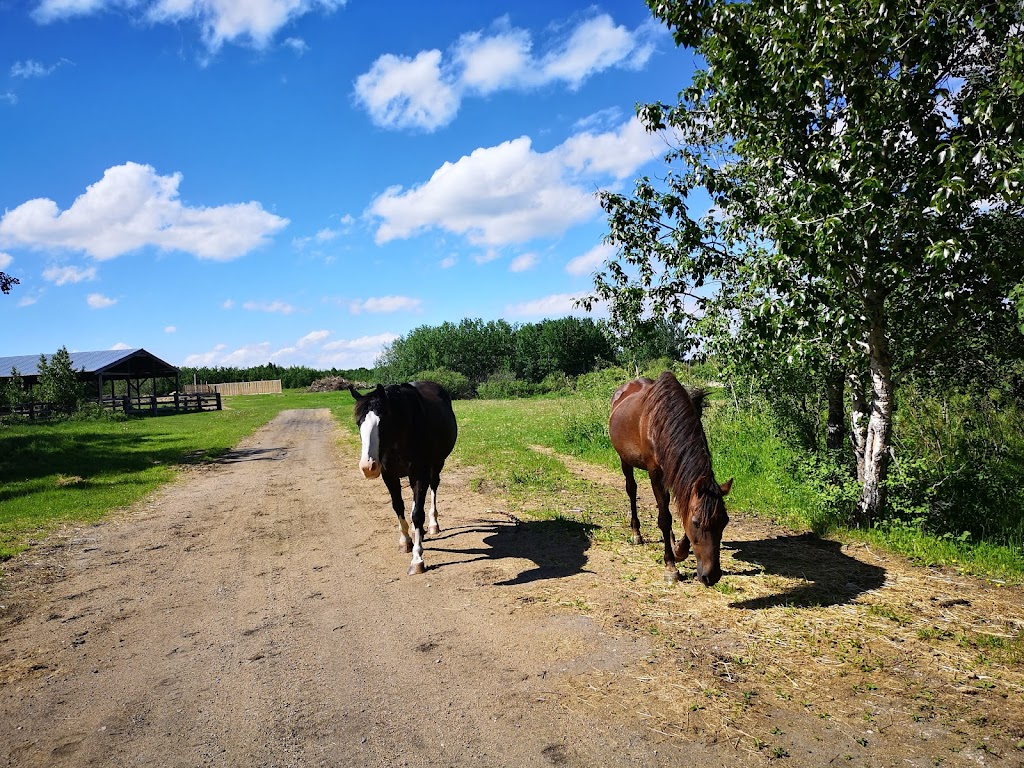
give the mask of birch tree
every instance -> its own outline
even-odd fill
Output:
[[[640,315],[641,307],[685,321],[731,355],[751,360],[768,354],[815,360],[853,382],[851,430],[862,486],[857,518],[867,524],[884,510],[896,384],[914,360],[963,327],[978,302],[991,299],[989,287],[1017,266],[986,251],[980,233],[991,214],[1019,218],[1024,194],[1024,9],[1020,3],[937,0],[749,0],[648,1],[654,15],[669,27],[677,44],[692,48],[705,63],[675,104],[645,104],[637,112],[650,130],[663,130],[673,143],[666,179],[640,179],[631,195],[602,193],[616,255],[596,278],[595,296],[611,301],[613,317]],[[711,194],[713,210],[700,217],[690,207],[698,188]],[[892,348],[896,339],[916,345],[914,350]]]

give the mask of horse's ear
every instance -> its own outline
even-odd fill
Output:
[[[375,390],[375,394],[379,396],[383,396],[385,393],[385,389],[383,385],[379,383],[378,384]]]
[[[722,496],[726,496],[730,492],[733,482],[734,478],[730,478],[728,481],[720,485]]]
[[[362,400],[367,396],[361,395],[351,383],[348,388],[351,394],[356,401]]]

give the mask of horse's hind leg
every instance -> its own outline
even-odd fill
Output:
[[[405,504],[402,496],[401,479],[393,475],[383,474],[383,479],[392,499],[393,508],[398,518],[400,527],[399,550],[403,552],[408,553],[412,551],[412,541],[409,534],[409,527],[405,515]]]
[[[652,487],[659,508],[658,524],[663,534],[664,548],[665,580],[671,583],[682,580],[677,568],[673,549],[672,516],[669,504],[669,494],[663,483],[660,471],[651,471],[650,476]]]
[[[438,512],[436,502],[437,489],[440,482],[440,472],[438,471],[432,475],[430,483],[430,507],[428,513],[426,534],[431,535],[435,535],[439,534],[441,530],[439,526],[437,515]]]
[[[411,518],[412,528],[412,560],[408,571],[409,575],[422,574],[426,569],[423,559],[423,546],[425,513],[424,508],[428,482],[426,476],[410,480],[413,492],[413,506]]]
[[[627,495],[630,503],[630,526],[632,533],[632,544],[640,545],[644,543],[640,529],[640,525],[637,513],[637,484],[634,473],[634,468],[623,461],[621,465],[625,479]]]

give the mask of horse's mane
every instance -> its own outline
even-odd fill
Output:
[[[715,503],[723,494],[714,479],[710,451],[701,421],[706,392],[698,388],[689,393],[671,372],[665,371],[653,384],[647,395],[649,435],[666,482],[675,498],[678,509],[683,513],[689,504],[690,494],[696,482],[700,482],[703,502],[701,510],[693,521],[701,528],[709,528],[720,505]]]

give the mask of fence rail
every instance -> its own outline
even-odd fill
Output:
[[[163,415],[180,413],[222,410],[221,393],[209,394],[192,394],[180,393],[159,397],[151,395],[139,396],[106,396],[100,400],[91,400],[109,411],[122,411],[130,415]],[[50,418],[61,413],[61,409],[55,403],[32,402],[9,406],[0,406],[0,415],[13,415],[33,420]]]

